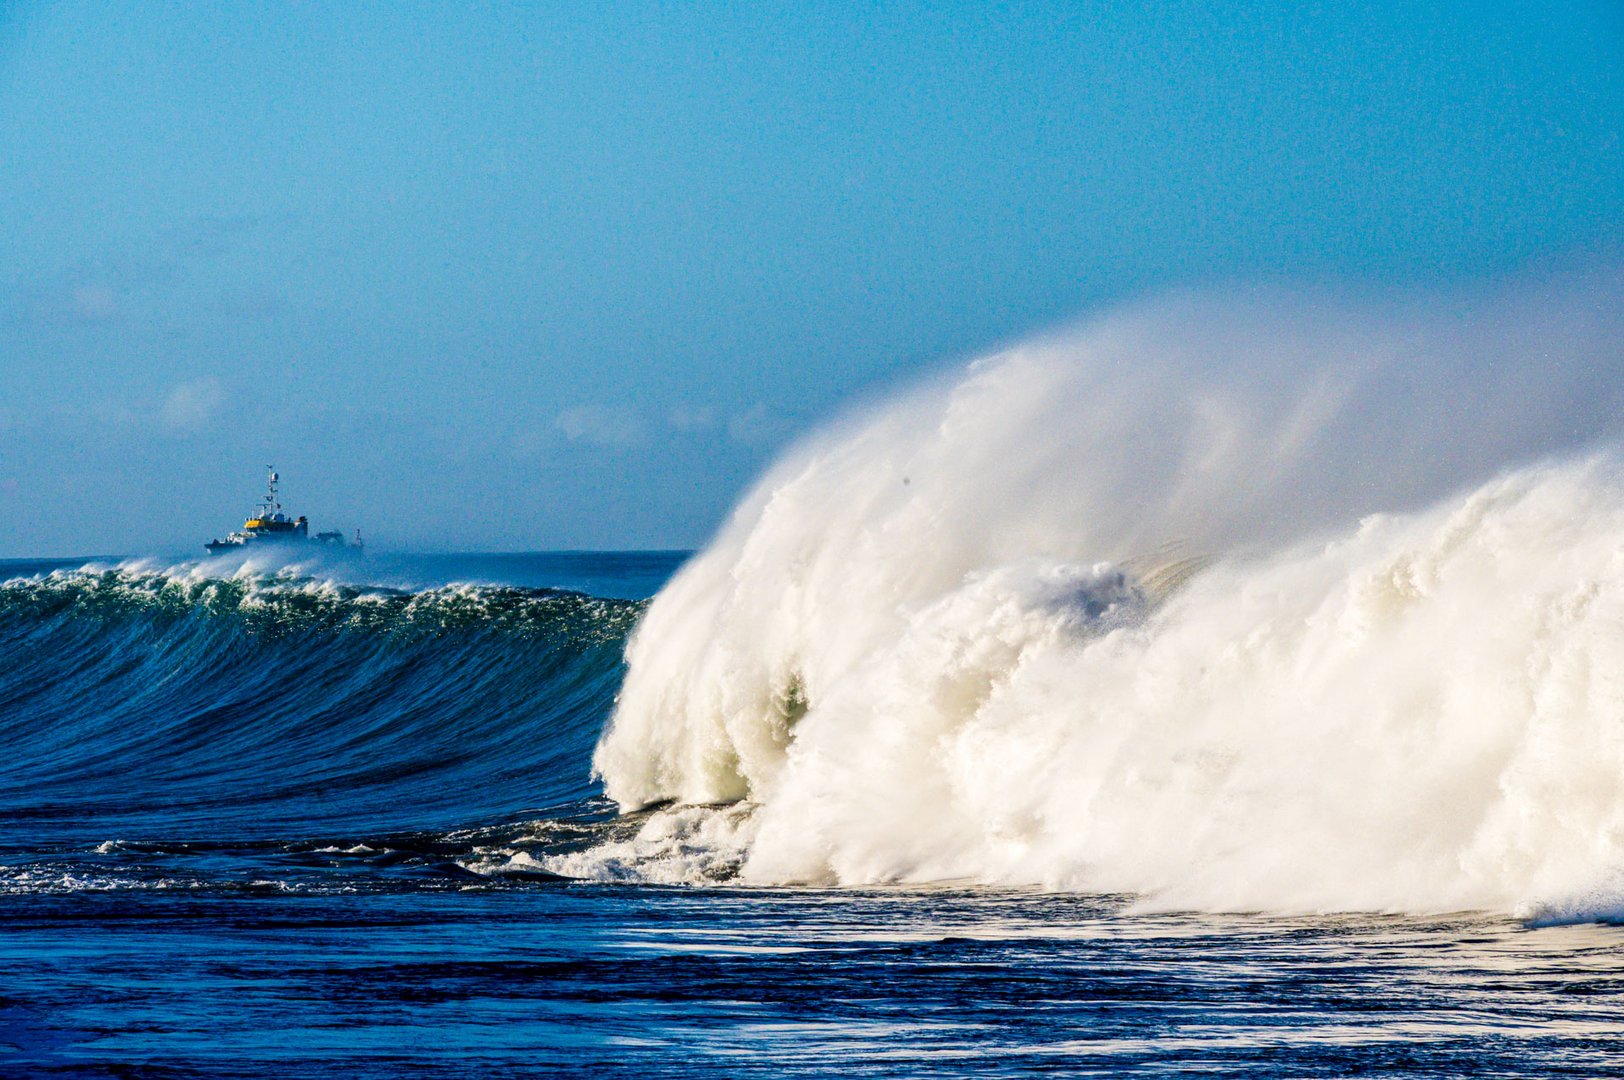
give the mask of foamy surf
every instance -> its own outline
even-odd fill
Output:
[[[1618,327],[1587,291],[1433,318],[1290,314],[1183,300],[1129,312],[1074,334],[1007,351],[814,437],[779,462],[716,538],[655,600],[628,648],[629,675],[594,761],[610,796],[629,809],[674,799],[681,821],[645,827],[643,863],[652,879],[704,878],[707,858],[756,883],[978,882],[1140,895],[1143,907],[1276,911],[1485,909],[1523,914],[1618,910],[1624,853],[1624,480],[1610,448],[1619,433]],[[697,805],[748,801],[755,810],[707,840]],[[624,878],[637,867],[636,842],[603,854],[602,876]],[[572,856],[574,872],[594,877],[591,852]]]

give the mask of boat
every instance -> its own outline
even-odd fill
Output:
[[[265,545],[317,545],[329,548],[360,550],[363,546],[359,529],[352,541],[347,541],[341,531],[323,531],[310,536],[308,519],[304,515],[294,518],[284,512],[279,499],[279,475],[273,466],[268,466],[268,490],[245,521],[241,529],[230,533],[223,539],[212,539],[203,546],[212,554]]]

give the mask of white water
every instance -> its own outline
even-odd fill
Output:
[[[810,440],[771,470],[713,543],[658,596],[629,649],[630,675],[594,761],[621,805],[750,801],[755,812],[697,826],[693,808],[662,812],[647,828],[648,877],[677,880],[683,864],[735,866],[752,882],[979,881],[1141,894],[1149,904],[1214,909],[1490,909],[1588,914],[1624,905],[1624,476],[1610,455],[1624,401],[1616,282],[1380,317],[1283,302],[1166,301],[989,358]],[[637,861],[636,842],[602,853],[620,877]],[[592,873],[590,852],[564,872]]]

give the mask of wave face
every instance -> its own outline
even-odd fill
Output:
[[[1006,351],[826,432],[787,455],[743,502],[721,534],[657,596],[633,639],[618,709],[594,756],[609,795],[626,808],[680,802],[600,858],[614,874],[641,860],[648,876],[681,881],[718,865],[750,882],[922,882],[958,879],[1142,895],[1148,905],[1209,909],[1598,910],[1624,898],[1624,480],[1613,454],[1624,400],[1616,281],[1560,291],[1358,316],[1326,305],[1179,299],[1128,312],[1070,335]],[[592,851],[560,868],[594,874]]]
[[[123,836],[246,840],[370,829],[429,828],[507,818],[523,808],[575,801],[596,793],[583,763],[621,676],[621,649],[643,604],[543,589],[455,584],[413,591],[343,584],[286,571],[240,570],[223,578],[197,564],[172,569],[133,563],[31,574],[0,585],[0,717],[5,717],[7,753],[0,765],[0,818],[7,843],[26,848]]]

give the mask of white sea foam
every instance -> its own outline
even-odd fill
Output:
[[[675,807],[650,816],[633,835],[608,841],[585,850],[534,859],[524,852],[512,853],[513,868],[538,868],[565,877],[607,882],[635,882],[670,885],[716,884],[736,877],[758,823],[751,806],[736,804],[725,807],[703,806]],[[469,867],[488,874],[489,868]]]
[[[695,805],[664,812],[679,843],[653,834],[555,869],[594,877],[594,865],[675,880],[704,859],[736,864],[747,882],[965,880],[1140,893],[1148,904],[1214,909],[1609,910],[1624,896],[1624,477],[1613,454],[1624,396],[1616,279],[1425,314],[1352,315],[1320,305],[1180,299],[1130,311],[1068,335],[1007,351],[808,440],[768,473],[713,543],[656,598],[629,648],[630,673],[594,763],[623,807],[751,801],[755,811],[708,834]]]

